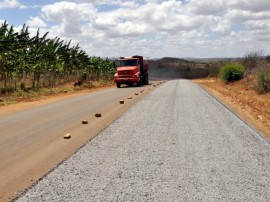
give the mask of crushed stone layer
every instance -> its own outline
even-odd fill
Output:
[[[231,112],[197,85],[187,80],[173,80],[164,84],[153,91],[107,128],[77,152],[47,175],[34,186],[18,199],[18,201],[257,201],[270,201],[270,147],[268,142]]]

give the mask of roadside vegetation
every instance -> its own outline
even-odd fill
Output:
[[[218,97],[232,109],[241,117],[248,122],[252,123],[253,126],[268,137],[270,137],[270,65],[270,56],[264,56],[261,51],[256,51],[251,53],[247,53],[243,58],[239,58],[222,63],[218,61],[211,62],[211,65],[215,65],[213,69],[216,70],[220,70],[215,75],[216,71],[212,71],[212,76],[210,73],[208,78],[194,81],[204,86],[210,92],[217,97]]]
[[[208,64],[207,68],[209,72],[208,77],[220,77],[220,79],[226,83],[231,83],[238,80],[243,79],[245,84],[248,89],[254,89],[257,93],[262,94],[270,92],[270,55],[265,57],[262,51],[255,51],[253,52],[247,53],[244,57],[233,62],[229,61],[227,63],[221,62],[216,62]]]
[[[222,67],[220,71],[221,79],[226,82],[229,82],[239,80],[243,78],[245,71],[245,69],[243,65],[235,63],[231,63]]]
[[[31,95],[42,91],[47,92],[53,92],[53,89],[60,87],[68,83],[72,83],[77,88],[84,86],[87,87],[92,87],[97,82],[103,85],[112,80],[115,69],[115,65],[114,61],[93,56],[88,56],[86,52],[80,49],[79,44],[71,47],[71,41],[65,41],[56,36],[54,39],[48,38],[48,32],[43,35],[41,35],[38,29],[35,36],[31,37],[28,31],[28,27],[24,26],[22,28],[19,32],[15,32],[13,27],[4,22],[0,26],[0,96],[14,94],[24,95],[26,94]]]
[[[251,82],[255,83],[254,88],[259,94],[270,92],[270,56],[268,56],[264,57],[262,51],[255,51],[245,55],[241,62],[245,67],[246,69],[246,78]]]

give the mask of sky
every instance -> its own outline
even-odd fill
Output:
[[[154,0],[76,0],[72,1],[40,0],[0,0],[0,23],[6,20],[10,25],[14,25],[15,30],[19,31],[24,23],[28,26],[30,34],[34,36],[39,28],[41,33],[49,32],[49,37],[53,38],[57,36],[65,40],[71,40],[74,45],[79,43],[80,47],[90,55],[105,57],[113,57],[137,55],[142,55],[149,58],[174,57],[183,58],[189,57],[204,58],[227,57],[242,57],[250,52],[261,51],[266,55],[270,55],[270,0]]]

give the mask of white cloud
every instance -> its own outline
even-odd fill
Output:
[[[112,27],[118,26],[116,25],[121,22],[121,14],[120,17],[118,12],[112,12],[108,13],[102,12],[97,15],[94,20],[94,26],[98,29],[104,30],[108,30]]]
[[[270,32],[270,19],[268,20],[263,20],[257,21],[259,20],[254,20],[248,21],[246,25],[247,25],[248,29],[253,30],[264,30],[268,31],[268,35]]]
[[[257,12],[255,13],[250,11],[240,10],[229,10],[225,16],[225,18],[229,19],[232,23],[243,23],[249,20],[257,20],[270,19],[270,12],[264,12],[266,11],[261,12]]]
[[[213,1],[209,0],[192,0],[188,1],[170,0],[139,0],[135,1],[123,0],[78,0],[74,1],[62,1],[49,5],[43,6],[40,15],[31,17],[27,22],[32,27],[42,27],[41,31],[45,32],[50,30],[50,36],[57,36],[67,40],[72,39],[74,43],[79,43],[90,55],[111,56],[140,54],[152,57],[172,56],[179,57],[207,57],[234,56],[238,57],[255,47],[258,49],[270,50],[266,42],[269,40],[270,26],[269,0],[259,0],[255,2],[248,0],[217,0]]]
[[[30,18],[27,22],[26,20],[26,25],[34,28],[42,28],[47,26],[47,25],[42,19],[38,17],[34,17],[30,16]]]
[[[43,16],[45,18],[49,21],[60,23],[60,28],[63,32],[64,33],[70,35],[77,35],[82,33],[81,29],[81,25],[88,22],[92,20],[93,15],[95,12],[95,8],[90,4],[78,4],[70,2],[59,2],[52,5],[47,5],[42,8]]]
[[[228,0],[227,3],[228,6],[235,9],[240,10],[246,10],[254,12],[269,11],[270,9],[270,5],[269,0],[255,0],[257,1],[251,0]]]
[[[218,24],[212,28],[212,31],[215,32],[219,33],[223,35],[226,35],[230,33],[230,28],[231,28],[230,24],[225,21],[226,22],[222,22]]]
[[[17,0],[4,0],[0,1],[0,9],[11,8],[25,8],[27,7],[23,5]]]
[[[49,20],[59,22],[61,23],[67,21],[79,21],[83,20],[86,21],[90,19],[92,14],[95,13],[95,8],[90,4],[77,4],[72,2],[68,2],[62,1],[64,2],[59,2],[51,5],[47,5],[42,8],[42,11],[45,16]]]
[[[116,5],[122,7],[126,7],[130,8],[132,7],[136,7],[140,4],[137,4],[143,1],[138,1],[122,0],[75,0],[76,2],[81,3],[91,3],[97,5]],[[69,0],[73,2],[75,1]]]
[[[196,14],[208,15],[212,15],[218,14],[226,9],[226,1],[224,0],[207,0],[201,1],[195,0],[191,0],[189,4],[188,3],[188,8],[190,8],[190,10]]]

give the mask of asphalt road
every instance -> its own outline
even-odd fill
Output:
[[[0,201],[4,201],[23,190],[49,171],[51,169],[73,153],[90,139],[100,132],[100,131],[123,113],[132,105],[143,97],[149,89],[153,88],[153,84],[141,87],[126,87],[120,89],[112,88],[75,97],[33,108],[19,112],[6,115],[0,117]],[[71,140],[64,140],[63,137],[67,133],[71,134]],[[102,113],[102,118],[96,118],[94,113]],[[125,105],[119,105],[119,100],[125,100]],[[82,120],[87,120],[90,124],[82,125]],[[146,89],[143,93],[139,93],[142,89]],[[126,99],[132,95],[133,99]],[[136,91],[140,95],[135,95]]]
[[[270,201],[270,146],[260,135],[243,122],[229,110],[191,81],[183,80],[175,80],[166,83],[150,93],[91,141],[47,175],[21,197],[17,201],[208,201]]]

